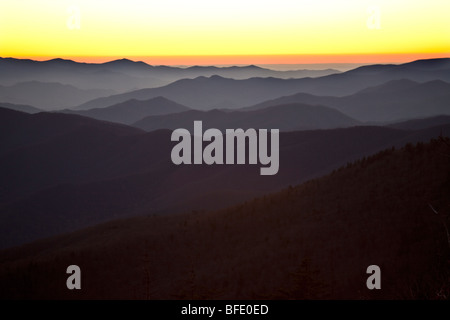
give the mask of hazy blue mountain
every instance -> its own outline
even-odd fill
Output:
[[[334,108],[338,108],[349,103],[349,100],[359,100],[352,97],[354,96],[358,97],[359,94],[366,95],[374,94],[375,95],[395,92],[413,87],[420,83],[410,80],[402,79],[400,80],[393,80],[383,84],[376,86],[365,88],[352,95],[342,97],[332,96],[320,96],[301,92],[293,95],[285,96],[270,100],[248,107],[242,108],[242,110],[255,110],[281,104],[300,102],[312,104],[325,104]]]
[[[450,58],[443,58],[439,59],[431,59],[419,60],[409,63],[394,65],[374,65],[364,66],[338,74],[331,75],[314,79],[306,79],[302,87],[298,92],[308,93],[318,95],[343,96],[353,94],[365,88],[380,85],[389,81],[396,80],[406,79],[418,82],[426,82],[436,80],[440,80],[450,82]]]
[[[195,120],[203,120],[203,128],[217,128],[221,130],[232,128],[241,128],[245,129],[252,128],[280,129],[282,131],[309,130],[314,129],[328,129],[342,127],[356,126],[359,122],[331,108],[320,106],[313,106],[297,103],[271,107],[254,111],[241,112],[239,111],[229,112],[217,110],[205,111],[200,111],[194,110],[173,114],[147,117],[133,124],[133,126],[149,131],[161,129],[191,128]]]
[[[237,80],[215,76],[207,78],[202,76],[194,79],[183,79],[162,87],[156,88],[148,88],[93,100],[73,109],[82,109],[101,108],[125,101],[131,99],[145,100],[160,96],[195,109],[210,110],[216,108],[225,108],[223,107],[235,108],[245,106],[257,102],[261,102],[268,99],[297,92],[301,79],[254,78],[245,80]]]
[[[148,116],[157,115],[162,115],[180,112],[190,110],[187,107],[169,100],[163,97],[158,97],[147,100],[139,100],[133,99],[104,108],[96,108],[88,110],[63,110],[62,112],[66,113],[77,114],[100,120],[108,121],[126,124],[131,124]]]
[[[33,81],[28,81],[15,84],[11,86],[0,86],[0,101],[1,101],[13,104],[21,104],[32,105],[44,110],[62,109],[68,107],[74,106],[97,97],[113,94],[113,90],[107,90],[89,89],[83,90],[70,85],[64,85],[59,83],[51,82],[52,83]]]
[[[20,111],[32,114],[35,113],[37,113],[43,111],[43,110],[37,108],[29,105],[22,105],[18,104],[4,103],[0,102],[0,108],[5,108],[17,111]]]
[[[397,84],[391,82],[367,92],[363,91],[347,99],[346,103],[342,102],[338,109],[345,113],[350,115],[357,119],[365,121],[387,121],[428,117],[438,115],[446,114],[450,115],[450,84],[440,80],[435,80],[400,89],[391,90],[390,86]]]
[[[275,99],[258,104],[242,110],[254,110],[284,103],[297,103],[319,104],[334,108],[360,121],[372,121],[385,122],[405,119],[420,118],[446,114],[450,114],[450,84],[440,80],[436,80],[420,83],[404,79],[399,80],[393,80],[378,86],[371,87],[361,90],[355,94],[342,97],[322,96],[300,93]]]

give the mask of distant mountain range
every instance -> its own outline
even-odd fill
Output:
[[[441,134],[448,135],[450,124],[414,131],[393,129],[385,127],[357,127],[353,128],[282,133],[280,137],[280,170],[276,176],[259,176],[259,167],[252,165],[175,166],[170,159],[171,148],[176,143],[170,142],[171,130],[161,130],[145,133],[139,129],[75,115],[55,113],[40,113],[32,115],[7,109],[0,109],[0,245],[5,247],[27,242],[39,238],[73,230],[116,218],[148,213],[177,212],[181,210],[219,208],[322,175],[341,165],[391,146],[401,146],[407,142],[426,141]]]
[[[43,82],[53,82],[57,81],[63,84],[68,84],[83,89],[90,89],[94,88],[112,90],[119,92],[154,87],[162,86],[181,79],[218,75],[225,77],[237,79],[244,79],[255,77],[297,78],[310,77],[315,77],[338,73],[339,71],[330,69],[322,70],[275,71],[255,66],[233,67],[207,67],[197,66],[185,68],[162,66],[153,66],[140,61],[133,61],[126,59],[116,60],[104,63],[79,63],[71,60],[55,59],[44,61],[36,61],[23,59],[5,58],[0,58],[0,84],[9,85],[32,80]]]
[[[411,80],[402,79],[400,80],[393,80],[378,86],[366,88],[352,95],[342,97],[328,96],[318,96],[310,94],[300,93],[271,100],[243,109],[244,110],[255,110],[287,103],[296,103],[319,104],[334,108],[360,121],[374,121],[383,122],[433,116],[445,114],[450,115],[450,84],[440,80],[435,80],[423,83],[419,83]]]
[[[323,96],[331,96],[340,97],[352,95],[366,88],[381,85],[390,81],[403,79],[420,83],[438,80],[450,82],[449,58],[423,60],[397,65],[375,65],[365,66],[341,73],[336,73],[332,70],[318,71],[273,71],[254,66],[221,68],[215,67],[201,67],[179,68],[163,66],[155,66],[123,59],[100,64],[78,63],[70,60],[56,59],[43,62],[8,58],[0,58],[0,102],[33,106],[45,110],[52,110],[68,108],[82,110],[107,107],[130,100],[147,100],[161,96],[192,109],[209,110],[217,108],[225,108],[236,109],[250,106],[281,97],[301,93]],[[368,121],[349,106],[346,114],[359,120]],[[310,103],[307,101],[290,101],[295,102]],[[365,114],[365,109],[358,112]],[[332,106],[324,103],[318,103],[327,106]]]
[[[105,107],[132,99],[144,100],[161,96],[194,109],[209,110],[216,108],[226,108],[235,109],[249,106],[264,102],[264,101],[298,93],[306,93],[315,95],[340,96],[351,95],[372,86],[377,86],[390,81],[405,79],[418,82],[424,82],[437,80],[450,81],[450,58],[428,60],[420,60],[410,63],[398,65],[376,65],[366,66],[345,72],[316,78],[288,79],[266,78],[254,78],[243,80],[236,80],[215,76],[180,80],[163,87],[143,89],[96,99],[80,105],[75,109],[88,109]]]
[[[126,124],[130,124],[149,116],[162,115],[191,110],[187,107],[169,100],[163,97],[157,97],[146,100],[139,100],[133,99],[104,108],[97,108],[86,110],[64,110],[60,112],[66,113],[77,114],[100,120],[102,120]]]
[[[216,128],[224,131],[230,128],[244,128],[242,129],[255,128],[278,129],[282,131],[310,130],[315,129],[326,129],[355,126],[361,123],[331,108],[320,106],[314,106],[297,103],[280,105],[257,110],[244,112],[236,111],[229,112],[217,110],[205,111],[192,110],[184,112],[172,114],[147,117],[133,124],[133,126],[149,131],[164,129],[191,128],[195,120],[202,120],[204,128]]]
[[[441,80],[435,80],[423,83],[419,83],[411,80],[401,79],[387,82],[377,86],[365,88],[354,94],[342,97],[330,96],[320,96],[304,93],[299,93],[270,100],[245,108],[228,110],[251,111],[288,104],[299,104],[318,105],[330,107],[353,119],[349,124],[354,125],[356,121],[372,123],[386,123],[408,119],[421,118],[450,114],[450,84]],[[207,107],[208,103],[200,102],[201,98],[220,104],[218,100],[221,94],[224,100],[229,95],[239,92],[240,103],[251,100],[259,89],[258,82],[276,83],[291,80],[267,79],[257,79],[243,80],[248,84],[253,81],[252,89],[256,93],[252,94],[250,89],[246,91],[246,85],[239,86],[239,81],[214,77],[209,79],[204,78],[192,80],[183,80],[170,86],[157,89],[146,89],[128,94],[125,96],[136,96],[141,99],[151,93],[157,92],[169,96],[175,95],[175,99],[187,101],[193,105],[198,98],[197,105],[202,109]],[[133,122],[124,114],[134,114],[133,105],[143,105],[135,100],[129,100],[119,105],[122,110],[128,110],[121,113],[113,112],[117,107],[96,108],[89,111],[74,110],[70,112],[91,116],[95,118],[130,124]],[[285,130],[313,128],[329,128],[343,126],[349,126],[344,123],[316,125],[312,122],[307,126],[308,119],[304,118],[306,110],[301,113],[287,115],[286,108],[278,108],[287,118],[281,121],[282,115],[276,117],[270,116],[273,120],[279,119],[279,128]],[[150,114],[138,113],[130,117],[137,122],[136,126],[150,130],[161,128],[176,128],[180,116],[160,117],[139,121],[145,116],[158,115],[149,110]],[[222,115],[224,122],[240,124],[239,118],[243,119],[247,116],[234,113],[231,115]],[[219,113],[191,112],[187,114],[189,120],[193,116],[203,117],[207,115],[211,120],[213,115],[219,116]],[[88,105],[115,101],[117,96],[91,101]],[[284,90],[294,90],[295,86],[288,85],[284,86],[279,83],[278,95]],[[201,85],[197,82],[203,82],[207,94],[193,94]],[[168,107],[166,114],[183,110]],[[250,123],[264,122],[261,118],[264,114],[258,113],[258,120]],[[267,92],[259,94],[259,98],[267,97]],[[223,126],[214,121],[217,126],[222,128]],[[272,125],[278,122],[269,120]],[[317,110],[317,117],[322,112]],[[185,92],[186,87],[190,89]],[[305,122],[302,126],[301,121]]]

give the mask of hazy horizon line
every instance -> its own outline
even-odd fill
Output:
[[[430,53],[387,53],[365,54],[314,54],[252,55],[197,55],[157,56],[113,55],[109,56],[105,55],[101,56],[53,55],[21,55],[1,54],[1,56],[19,59],[30,59],[38,61],[45,61],[59,58],[64,59],[71,60],[82,63],[102,63],[115,60],[126,59],[134,61],[141,61],[151,65],[166,65],[170,66],[177,65],[181,66],[208,65],[287,65],[332,64],[370,64],[381,63],[385,64],[394,63],[405,63],[417,60],[450,57],[450,52]]]

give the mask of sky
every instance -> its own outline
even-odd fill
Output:
[[[402,62],[416,59],[450,56],[450,0],[288,0],[190,0],[129,0],[125,1],[101,0],[0,0],[0,57],[7,57],[45,59],[60,57],[79,61],[98,62],[119,58],[141,60],[155,64],[226,64],[329,63]]]

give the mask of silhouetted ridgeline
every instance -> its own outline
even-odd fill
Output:
[[[71,60],[59,59],[54,59],[46,61],[37,61],[25,59],[0,58],[0,84],[7,86],[22,82],[33,80],[41,82],[54,82],[56,78],[62,84],[67,84],[83,89],[89,89],[98,88],[122,92],[144,88],[151,88],[166,85],[174,81],[186,78],[193,78],[201,76],[211,76],[216,75],[236,79],[244,79],[255,77],[297,78],[322,76],[338,73],[340,71],[330,69],[324,70],[311,70],[277,71],[261,68],[256,66],[232,67],[216,67],[212,66],[204,67],[197,66],[186,68],[181,68],[165,66],[153,66],[140,61],[133,61],[126,59],[122,59],[101,63],[79,63]]]
[[[311,299],[331,298],[356,299],[386,298],[415,299],[448,299],[450,293],[449,248],[442,218],[449,215],[450,201],[450,156],[449,138],[414,145],[409,144],[400,150],[389,149],[349,164],[322,178],[317,179],[216,212],[194,212],[176,215],[143,217],[116,221],[0,252],[0,294],[2,298],[45,298],[70,299],[74,298],[203,299],[250,299],[254,298]],[[65,287],[66,276],[65,269],[69,264],[78,264],[82,270],[82,290],[69,291]],[[379,265],[382,273],[382,289],[371,291],[366,288],[366,268],[373,264]],[[436,216],[429,205],[441,214]]]

